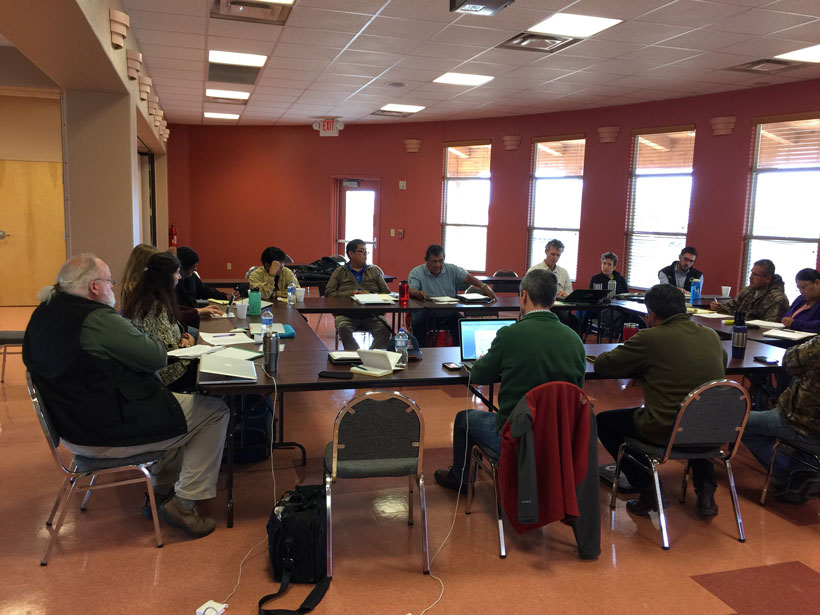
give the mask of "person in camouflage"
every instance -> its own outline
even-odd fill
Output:
[[[719,304],[713,301],[711,305],[712,309],[722,313],[732,314],[737,311],[745,311],[747,320],[757,319],[775,322],[779,322],[789,307],[789,301],[785,294],[783,281],[781,277],[775,274],[775,264],[767,258],[754,263],[749,280],[749,286],[739,292],[737,297],[724,304]]]
[[[800,345],[790,348],[784,356],[783,367],[794,379],[778,399],[777,407],[771,410],[751,412],[742,440],[760,463],[768,470],[772,455],[772,448],[777,437],[814,448],[820,448],[820,337],[815,337]],[[794,503],[804,503],[809,496],[820,495],[820,470],[811,471],[803,464],[779,454],[774,470],[773,489],[782,499]],[[812,457],[808,457],[804,460],[817,468],[817,461]]]

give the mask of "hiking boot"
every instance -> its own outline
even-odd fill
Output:
[[[185,510],[182,506],[179,497],[175,496],[168,500],[161,506],[158,509],[159,518],[170,526],[184,530],[190,537],[199,538],[205,536],[212,532],[215,528],[215,521],[211,518],[201,516],[195,504],[191,510]]]
[[[173,496],[174,493],[173,488],[169,491],[154,491],[154,496],[157,507],[158,508],[167,500]],[[153,517],[148,494],[144,493],[145,498],[141,513],[144,518],[149,519]]]
[[[467,490],[467,483],[461,483],[451,468],[445,469],[439,469],[435,470],[434,475],[435,482],[439,485],[447,489],[458,491],[462,494],[466,494]]]
[[[775,497],[780,501],[792,504],[799,505],[803,504],[811,497],[817,497],[820,493],[820,474],[814,471],[800,470],[793,472],[789,477],[785,489],[780,490],[775,492]]]
[[[699,515],[705,517],[711,517],[718,514],[718,506],[714,498],[715,486],[710,485],[700,489],[695,489],[697,498],[696,505],[696,510]]]
[[[646,516],[650,513],[658,510],[655,493],[654,489],[647,489],[640,492],[640,498],[628,500],[626,504],[626,508],[629,513],[639,516]]]

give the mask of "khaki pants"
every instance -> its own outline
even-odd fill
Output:
[[[216,487],[229,417],[227,405],[218,398],[195,394],[174,394],[181,407],[187,423],[187,433],[167,440],[135,446],[113,447],[99,447],[76,445],[69,442],[63,442],[73,453],[89,457],[106,458],[121,458],[153,451],[165,451],[162,459],[151,468],[152,480],[155,487],[173,485],[176,496],[191,500],[202,500],[216,497]]]

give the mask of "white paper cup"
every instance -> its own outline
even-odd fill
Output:
[[[721,295],[725,297],[730,296],[731,290],[731,286],[721,286]]]
[[[304,288],[297,288],[296,291],[296,298],[297,302],[301,302],[304,301],[305,297],[306,289]]]
[[[248,305],[247,303],[238,303],[234,305],[236,313],[238,319],[247,319]]]

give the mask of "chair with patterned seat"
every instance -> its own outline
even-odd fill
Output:
[[[8,354],[21,354],[21,351],[13,352],[9,352],[8,348],[11,346],[22,346],[23,343],[24,331],[0,331],[0,348],[2,348],[3,361],[2,362],[2,372],[0,372],[0,383],[5,381],[6,360]]]

